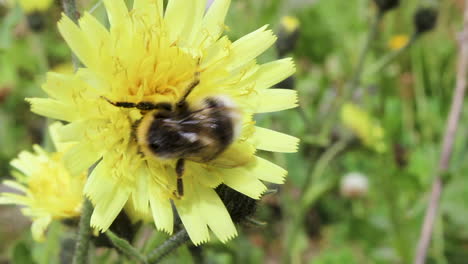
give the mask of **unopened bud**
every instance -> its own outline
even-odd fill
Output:
[[[374,0],[374,1],[378,8],[381,13],[384,13],[388,11],[397,7],[399,7],[398,6],[400,2],[399,0]]]
[[[368,192],[368,180],[366,176],[361,173],[357,172],[347,173],[341,180],[340,185],[340,192],[343,197],[350,198],[360,198],[366,196]]]
[[[280,57],[282,57],[288,53],[294,50],[299,36],[299,28],[300,24],[298,18],[291,16],[285,16],[281,19],[280,28],[278,34],[278,39],[276,43],[276,48]]]
[[[431,30],[435,27],[437,20],[437,11],[435,8],[429,7],[422,7],[424,8],[419,8],[416,12],[413,19],[414,19],[414,23],[415,29],[417,34],[421,34]]]
[[[27,21],[30,29],[35,32],[39,32],[43,30],[45,25],[45,23],[43,15],[39,12],[36,11],[29,14],[27,14]]]

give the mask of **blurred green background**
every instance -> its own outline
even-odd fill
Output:
[[[260,57],[259,62],[268,62],[282,56],[293,56],[298,69],[293,78],[276,87],[297,89],[301,108],[256,117],[260,124],[301,138],[300,152],[293,154],[273,154],[261,153],[287,169],[289,174],[285,185],[271,187],[278,189],[278,194],[266,195],[260,202],[254,219],[267,224],[263,226],[248,224],[239,227],[240,236],[226,244],[211,242],[196,250],[190,247],[183,247],[166,259],[165,263],[315,263],[319,264],[366,263],[412,263],[431,184],[438,161],[442,137],[454,87],[457,52],[456,36],[461,29],[463,0],[428,1],[405,0],[398,7],[386,13],[377,28],[375,39],[370,42],[359,85],[350,85],[377,10],[373,0],[233,0],[226,23],[229,36],[233,41],[267,23],[280,36],[279,42],[289,49],[280,51],[273,47]],[[57,0],[48,9],[37,14],[26,14],[17,4],[9,5],[3,0],[0,6],[0,178],[9,179],[9,161],[22,150],[30,150],[32,142],[50,146],[44,134],[46,120],[31,113],[24,97],[44,96],[40,88],[47,71],[72,72],[70,51],[58,33],[56,26],[62,8]],[[465,104],[449,170],[444,177],[444,190],[427,263],[448,264],[468,264],[468,118]],[[22,217],[17,208],[2,206],[0,210],[0,263],[60,263],[61,246],[72,236],[73,231],[57,223],[49,229],[47,242],[32,243],[28,221]],[[421,35],[386,67],[379,67],[385,58],[399,50],[414,33],[414,13],[422,6],[429,6],[438,10],[437,26],[431,31]],[[134,244],[147,251],[165,239],[166,235],[155,232],[153,226],[144,226],[136,236]],[[124,259],[117,259],[114,250],[96,249],[93,263],[132,263]],[[77,0],[80,11],[91,10],[104,24],[106,20],[104,8],[95,0]],[[291,35],[282,23],[284,16],[294,16],[299,22],[297,31]]]

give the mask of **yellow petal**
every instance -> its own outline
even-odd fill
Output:
[[[190,19],[186,21],[187,25],[186,23],[184,30],[182,32],[182,37],[183,35],[185,40],[184,43],[187,46],[193,46],[194,40],[200,35],[200,31],[202,23],[202,21],[206,6],[206,0],[192,0],[193,4],[193,9],[189,11],[191,12],[189,18]]]
[[[295,72],[295,68],[294,63],[290,57],[285,59],[277,60],[272,62],[261,65],[259,69],[253,77],[253,81],[255,81],[256,85],[256,89],[265,89],[271,87],[276,84],[280,82],[290,76]]]
[[[84,65],[94,65],[95,58],[97,57],[96,50],[92,44],[91,44],[86,36],[83,31],[79,29],[77,25],[69,18],[67,16],[63,15],[61,19],[58,23],[58,28],[61,34],[65,40],[72,50]]]
[[[196,245],[198,245],[209,241],[209,235],[208,228],[198,205],[200,201],[198,197],[193,190],[193,185],[190,178],[188,176],[184,182],[185,189],[185,193],[183,198],[179,200],[174,200],[177,210],[183,224],[187,231],[192,242]]]
[[[148,178],[149,176],[145,166],[140,166],[140,168],[135,173],[135,189],[132,194],[132,196],[133,206],[135,210],[142,213],[146,213],[148,210],[149,201],[148,196],[148,191],[149,187]]]
[[[297,105],[297,93],[295,90],[285,89],[270,89],[266,90],[258,91],[258,105],[255,113],[263,113],[280,111],[296,107]]]
[[[203,166],[199,163],[187,161],[185,164],[186,172],[192,174],[198,183],[208,187],[215,188],[222,183],[222,178],[216,173],[212,173],[210,170],[210,166]]]
[[[26,193],[28,192],[28,189],[24,186],[23,185],[16,182],[17,181],[6,180],[4,182],[3,180],[3,185],[4,185],[11,188],[21,192]]]
[[[239,142],[234,142],[231,146],[213,161],[209,162],[209,165],[217,167],[228,168],[233,168],[243,166],[251,162],[254,156],[256,149],[251,143],[243,141],[237,141]]]
[[[52,72],[48,72],[46,81],[41,88],[52,98],[64,101],[69,102],[72,97],[73,91],[74,90],[69,88],[75,85],[75,81],[74,76],[57,73]]]
[[[64,158],[65,164],[71,175],[79,175],[86,171],[90,166],[97,162],[102,155],[91,147],[94,145],[90,142],[88,143],[82,143],[75,145],[69,150],[65,153]]]
[[[252,175],[247,168],[236,168],[232,169],[220,169],[220,175],[222,175],[225,184],[233,189],[250,197],[254,199],[260,199],[261,195],[267,188],[261,181],[257,179],[256,175]]]
[[[166,232],[170,234],[173,232],[174,220],[172,207],[169,199],[161,194],[160,188],[157,187],[156,183],[150,181],[149,190],[149,199],[152,213],[155,225],[158,230]]]
[[[207,12],[203,20],[203,24],[202,28],[209,36],[212,40],[212,42],[216,41],[220,36],[224,30],[225,26],[224,25],[224,21],[230,5],[231,0],[215,0]]]
[[[226,242],[236,236],[237,236],[237,232],[233,222],[224,204],[221,200],[217,194],[212,188],[208,188],[198,187],[196,191],[199,196],[199,207],[200,213],[209,227],[214,233],[222,242]]]
[[[30,176],[38,167],[39,166],[38,161],[33,154],[27,151],[23,151],[19,154],[17,159],[13,159],[10,163],[10,165],[14,167],[26,175]]]
[[[120,187],[113,190],[114,191],[112,196],[105,197],[111,199],[101,200],[96,204],[91,218],[90,225],[104,232],[107,230],[121,211],[128,200],[130,192],[127,188],[122,188],[121,184]]]
[[[28,98],[26,99],[31,105],[31,111],[37,114],[60,120],[69,121],[71,122],[77,118],[77,111],[70,107],[70,105],[57,100],[42,98]]]
[[[51,222],[52,220],[51,216],[48,215],[37,219],[33,221],[31,228],[33,239],[37,241],[43,241],[44,239],[44,234],[47,228]]]
[[[209,68],[212,67],[218,63],[224,62],[224,60],[229,54],[229,48],[231,44],[230,40],[225,36],[224,36],[211,45],[207,50],[205,55],[203,56],[203,60],[201,63],[201,68],[206,69],[214,71],[219,71],[219,69],[215,68]]]
[[[193,14],[192,13],[196,5],[197,0],[185,1],[187,0],[172,0],[168,2],[164,18],[167,29],[169,36],[169,40],[171,43],[176,42],[183,41],[185,36],[183,34],[187,28],[190,28],[190,24],[193,19]]]
[[[255,175],[258,179],[269,182],[277,184],[282,184],[285,180],[285,176],[287,175],[287,171],[279,166],[269,161],[259,157],[257,157],[255,162],[254,162],[248,167],[249,171],[249,174]]]
[[[299,139],[295,137],[275,131],[268,129],[259,127],[255,127],[255,131],[252,137],[253,144],[256,145],[257,149],[276,152],[290,153],[297,152],[299,141]]]
[[[251,33],[246,35],[233,43],[230,56],[229,65],[227,65],[229,69],[233,70],[248,63],[254,59],[262,53],[268,48],[275,42],[276,38],[271,30],[266,30],[267,26],[266,25]]]
[[[94,210],[91,219],[91,226],[96,228],[103,232],[107,230],[120,212],[128,200],[131,191],[129,186],[125,186],[122,182],[115,182],[115,179],[109,175],[111,170],[111,168],[103,161],[98,164],[91,174],[85,186],[84,191],[86,195],[90,198],[94,205]]]
[[[133,9],[136,10],[142,10],[146,12],[150,17],[156,21],[161,21],[163,18],[163,0],[135,0],[134,2]]]
[[[104,2],[111,27],[115,27],[120,24],[123,23],[128,14],[128,11],[125,2],[121,0],[104,0]]]
[[[20,205],[25,206],[29,206],[31,202],[31,199],[27,198],[26,196],[17,194],[4,192],[5,193],[1,193],[0,200],[0,204]]]
[[[110,48],[109,49],[110,39],[110,35],[107,29],[94,17],[89,14],[90,13],[85,12],[81,19],[79,20],[79,24],[82,31],[84,35],[88,40],[91,43],[96,47],[99,47],[99,53],[95,55],[99,57],[108,57],[109,52]],[[95,65],[87,64],[88,67],[96,70],[100,69]],[[100,62],[95,60],[93,62]],[[91,63],[91,61],[88,62]]]

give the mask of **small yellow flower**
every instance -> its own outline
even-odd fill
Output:
[[[74,74],[49,73],[43,88],[51,98],[31,99],[32,111],[45,116],[70,122],[60,130],[62,141],[79,142],[64,155],[67,166],[75,175],[103,158],[88,178],[84,191],[95,206],[90,224],[101,231],[106,231],[128,201],[139,215],[152,215],[157,229],[172,233],[174,222],[173,209],[174,205],[194,245],[209,241],[209,229],[223,242],[236,236],[237,232],[229,214],[214,189],[222,183],[254,199],[259,199],[266,188],[263,182],[282,183],[287,172],[280,167],[255,155],[257,150],[295,153],[299,139],[254,125],[253,114],[279,111],[295,107],[297,103],[296,91],[268,88],[291,75],[296,70],[290,58],[257,65],[256,58],[275,42],[276,38],[265,26],[234,42],[223,36],[224,20],[230,4],[230,0],[216,0],[205,13],[206,0],[170,0],[163,11],[163,0],[135,0],[130,12],[123,0],[104,0],[111,26],[107,29],[88,13],[84,13],[77,26],[65,15],[59,23],[59,31],[84,66]],[[145,113],[135,108],[120,108],[110,104],[103,97],[115,102],[144,102],[176,104],[198,72],[200,81],[187,99],[189,106],[209,96],[217,95],[228,97],[240,110],[242,127],[238,137],[220,156],[209,162],[185,161],[184,194],[181,198],[174,194],[177,189],[175,169],[176,159],[164,159],[143,154],[134,137],[134,125]]]
[[[380,124],[375,120],[366,112],[358,106],[351,103],[347,103],[342,106],[341,113],[341,117],[342,121],[346,127],[350,128],[363,143],[367,146],[374,149],[376,151],[381,153],[386,151],[387,147],[384,141],[384,131]]]
[[[299,20],[296,17],[292,16],[283,16],[281,19],[281,26],[285,29],[286,33],[290,33],[289,34],[297,30],[300,24]]]
[[[54,0],[15,0],[20,4],[21,8],[26,12],[24,13],[31,13],[37,11],[44,11],[48,9],[52,4]]]
[[[392,50],[398,50],[402,48],[408,43],[409,39],[410,38],[406,35],[402,34],[398,35],[396,35],[391,38],[388,42],[388,47]]]
[[[83,173],[73,178],[63,164],[63,152],[70,147],[69,144],[59,144],[56,138],[56,132],[62,125],[58,123],[54,123],[50,128],[53,140],[57,148],[57,152],[51,153],[44,151],[41,147],[36,145],[33,147],[34,153],[24,151],[19,154],[18,158],[11,161],[11,165],[19,171],[11,172],[17,181],[8,180],[3,183],[22,194],[5,192],[0,194],[0,204],[16,204],[22,206],[22,211],[24,215],[31,218],[33,222],[32,227],[32,233],[35,240],[42,240],[46,229],[52,220],[56,220],[72,218],[79,216],[81,208],[83,195],[82,193],[87,175]]]

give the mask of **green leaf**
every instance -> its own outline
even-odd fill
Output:
[[[31,250],[27,243],[23,241],[19,241],[13,249],[12,258],[12,263],[15,264],[30,264],[35,263],[32,257]]]

